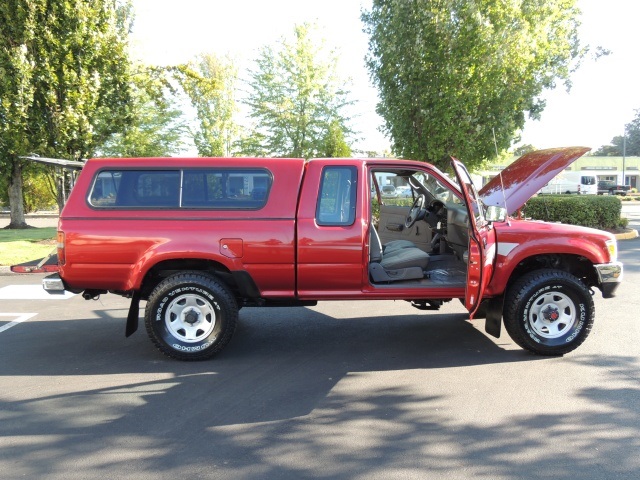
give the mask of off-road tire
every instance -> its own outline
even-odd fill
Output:
[[[592,327],[594,319],[594,303],[589,289],[576,277],[564,271],[551,269],[542,269],[528,273],[514,283],[509,289],[505,298],[503,316],[505,328],[514,342],[523,348],[540,355],[554,356],[563,355],[575,349],[585,341]]]
[[[186,272],[173,275],[160,282],[149,297],[145,311],[145,324],[149,337],[159,350],[168,356],[176,359],[189,361],[209,359],[224,348],[230,340],[235,329],[238,316],[237,302],[225,285],[212,276],[198,272]]]

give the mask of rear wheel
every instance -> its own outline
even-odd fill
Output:
[[[577,278],[565,271],[546,269],[528,273],[510,287],[505,298],[504,321],[505,327],[513,341],[523,348],[541,355],[562,355],[575,349],[585,341],[592,327],[594,319],[594,305],[589,289]]]
[[[212,276],[196,272],[174,274],[161,282],[150,295],[145,312],[145,324],[149,336],[156,346],[166,355],[181,360],[197,360],[208,359],[220,351],[230,340],[235,328],[238,315],[237,303],[226,287]]]

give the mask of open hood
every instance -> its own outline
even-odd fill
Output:
[[[506,206],[509,215],[523,206],[525,202],[549,182],[553,178],[577,159],[591,149],[586,147],[564,147],[535,151],[524,155],[510,165],[497,175],[480,190],[479,194],[484,204],[488,206]]]

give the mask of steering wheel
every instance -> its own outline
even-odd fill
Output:
[[[415,223],[417,221],[424,217],[426,213],[426,207],[425,209],[426,202],[426,198],[424,194],[420,194],[415,200],[405,221],[405,228],[411,228]]]

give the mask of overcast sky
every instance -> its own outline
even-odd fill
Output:
[[[340,53],[340,74],[352,78],[352,95],[358,102],[353,113],[357,116],[354,125],[364,139],[355,146],[364,150],[382,150],[388,147],[388,142],[378,130],[382,122],[375,112],[377,94],[370,81],[364,62],[364,56],[367,50],[367,37],[362,31],[361,8],[369,8],[370,0],[325,0],[321,2],[302,0],[237,0],[231,1],[189,0],[133,0],[136,16],[133,35],[133,53],[146,63],[160,65],[184,62],[203,52],[232,55],[240,69],[249,66],[262,46],[272,44],[282,37],[291,35],[294,25],[306,22],[317,22],[329,46],[337,48]],[[581,68],[572,76],[573,86],[568,94],[562,85],[546,94],[547,106],[540,121],[528,122],[522,134],[522,143],[528,143],[540,148],[559,146],[580,145],[596,148],[609,142],[613,136],[622,134],[623,126],[634,118],[634,110],[640,109],[640,36],[637,32],[637,23],[640,18],[640,0],[578,0],[583,12],[581,38],[584,43],[609,49],[613,53],[596,61],[586,60]]]

